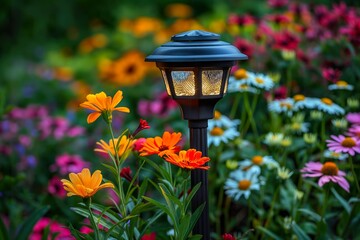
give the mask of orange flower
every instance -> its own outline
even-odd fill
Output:
[[[167,155],[176,153],[180,151],[181,147],[176,145],[177,144],[178,144],[181,139],[181,133],[174,133],[170,134],[170,133],[166,131],[161,138],[158,136],[154,138],[147,138],[143,145],[143,147],[140,151],[140,156],[147,156],[155,154],[158,154],[161,158],[163,155]]]
[[[114,144],[115,144],[117,152],[117,154],[120,158],[124,153],[127,154],[129,149],[130,150],[131,150],[134,142],[135,141],[130,139],[125,135],[124,135],[120,138],[120,142],[119,139],[119,138],[114,139],[114,143],[112,139],[107,143],[103,140],[99,140],[101,141],[96,143],[99,145],[100,145],[101,148],[96,148],[94,151],[105,153],[107,154],[109,151],[114,157],[115,155],[115,149]]]
[[[88,94],[86,98],[88,100],[83,103],[80,104],[81,107],[95,111],[95,112],[89,114],[87,120],[89,124],[95,121],[99,116],[103,115],[103,116],[107,122],[111,122],[112,118],[112,111],[117,111],[129,113],[130,112],[129,108],[125,107],[115,107],[121,102],[122,98],[123,100],[122,91],[118,90],[114,96],[114,98],[108,96],[103,92],[102,92],[95,94]]]
[[[176,165],[182,168],[185,168],[190,170],[197,169],[201,169],[208,170],[210,166],[204,166],[204,164],[208,162],[211,159],[208,157],[202,157],[202,152],[200,151],[196,151],[196,149],[190,149],[186,151],[184,150],[180,151],[178,155],[176,154],[172,154],[165,156],[165,160],[172,164]]]
[[[70,173],[69,175],[70,181],[66,179],[62,179],[61,181],[63,184],[65,190],[68,191],[67,196],[75,196],[77,195],[83,198],[91,197],[92,196],[99,190],[105,188],[114,188],[114,185],[111,183],[106,183],[99,185],[102,181],[102,175],[100,170],[96,170],[91,176],[90,170],[88,168],[84,168],[81,172],[76,174],[74,173]]]

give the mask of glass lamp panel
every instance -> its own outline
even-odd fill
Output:
[[[173,71],[172,70],[171,75],[173,81],[174,89],[176,96],[194,96],[195,94],[195,76],[193,71]]]
[[[165,84],[166,90],[168,95],[171,96],[171,92],[169,87],[168,80],[166,74],[167,73],[163,70],[161,71],[162,73],[163,79]]]
[[[230,73],[231,68],[229,68],[227,72],[225,84],[224,89],[224,94],[226,94],[228,89],[228,81]]]
[[[219,95],[221,90],[221,85],[223,77],[223,70],[204,70],[206,71],[202,71],[202,94],[203,96],[214,95]]]

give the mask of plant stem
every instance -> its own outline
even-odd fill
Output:
[[[316,235],[317,235],[316,239],[319,239],[322,233],[323,234],[325,233],[322,231],[320,231],[321,224],[324,224],[325,228],[326,226],[325,219],[325,215],[328,201],[329,195],[329,190],[330,190],[329,186],[324,186],[324,197],[322,205],[321,215],[321,219],[320,220],[317,224],[317,231]]]
[[[236,114],[239,104],[241,98],[241,94],[239,92],[235,97],[232,108],[231,109],[230,114],[230,118],[233,118],[231,119],[235,118]]]
[[[352,156],[349,156],[349,160],[351,167],[352,173],[356,186],[358,194],[359,197],[360,194],[360,188],[359,184],[355,170],[352,158]]]
[[[93,226],[94,230],[95,240],[99,240],[100,238],[98,226],[98,224],[99,223],[95,222],[93,214],[91,208],[91,198],[89,198],[89,202],[87,203],[90,216],[90,221]]]

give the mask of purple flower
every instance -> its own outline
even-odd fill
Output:
[[[331,135],[331,138],[334,140],[326,140],[328,149],[337,153],[342,152],[350,154],[352,156],[353,156],[357,153],[360,153],[360,140],[356,138],[352,137],[346,137],[342,135],[337,136]]]
[[[338,184],[341,187],[346,191],[349,192],[350,185],[344,177],[346,175],[344,171],[339,170],[336,164],[332,162],[326,162],[323,164],[319,162],[310,162],[305,164],[305,167],[300,170],[302,173],[302,177],[306,178],[307,177],[320,177],[318,181],[318,185],[321,187],[325,184],[331,181]]]
[[[349,128],[346,134],[347,135],[351,137],[352,137],[356,138],[360,140],[360,125],[353,125],[353,126]]]
[[[352,124],[359,125],[360,125],[360,113],[348,113],[346,116],[346,120]]]

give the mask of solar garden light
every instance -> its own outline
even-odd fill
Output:
[[[220,35],[214,33],[197,30],[193,30],[172,36],[171,41],[159,47],[150,55],[146,57],[145,61],[154,62],[160,70],[165,84],[167,93],[178,103],[181,109],[183,118],[187,120],[190,132],[190,148],[194,148],[202,152],[203,156],[208,156],[207,134],[208,120],[214,117],[214,106],[226,93],[231,67],[235,65],[238,60],[244,60],[248,57],[241,53],[237,48],[230,44],[220,40]],[[208,195],[208,179],[206,170],[196,169],[191,172],[191,186],[192,188],[200,182],[201,184],[200,188],[192,200],[192,210],[195,211],[201,204],[206,203],[204,209],[193,230],[193,234],[201,234],[205,240],[211,239],[210,238]]]

